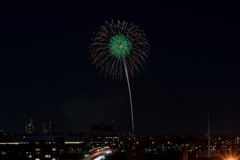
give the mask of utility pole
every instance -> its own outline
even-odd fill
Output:
[[[211,157],[210,152],[210,125],[209,112],[208,114],[208,157]]]

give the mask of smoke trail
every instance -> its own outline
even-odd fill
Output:
[[[128,85],[129,94],[130,100],[131,110],[132,124],[132,128],[133,132],[132,134],[134,137],[134,124],[133,111],[132,100],[131,96],[131,92],[129,80],[128,73],[125,60],[123,57],[123,60],[125,71],[127,81]]]

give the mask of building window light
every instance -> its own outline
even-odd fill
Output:
[[[52,148],[52,151],[56,151],[56,148]]]
[[[51,158],[51,155],[45,155],[44,158]]]

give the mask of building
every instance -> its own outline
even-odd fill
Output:
[[[115,141],[119,138],[116,136],[114,136],[114,121],[112,121],[112,125],[111,126],[107,126],[106,127],[105,122],[102,121],[100,126],[95,126],[93,125],[93,121],[91,121],[91,137],[90,141],[92,141],[89,143],[100,143],[102,147],[108,144],[111,144],[113,146],[114,141]]]
[[[36,130],[36,123],[37,122],[33,121],[33,119],[30,119],[30,121],[26,122],[25,133],[28,134],[34,134]]]
[[[48,133],[48,135],[51,134],[52,134],[52,122],[51,121],[47,122],[45,121],[43,124],[43,134],[47,135]]]
[[[26,153],[25,157],[28,159],[33,159],[37,160],[44,159],[55,160],[59,160],[60,154],[60,147],[64,145],[64,138],[57,138],[61,140],[60,141],[55,139],[54,141],[50,140],[46,141],[45,140],[41,141],[30,141],[28,145],[26,147]]]

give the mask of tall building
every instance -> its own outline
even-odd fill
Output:
[[[114,125],[114,121],[112,121],[112,125],[110,126],[105,126],[105,122],[102,121],[101,124],[101,126],[93,126],[93,121],[91,121],[91,126],[92,130],[91,133],[92,139],[91,137],[91,142],[96,141],[96,137],[98,137],[97,141],[99,141],[100,139],[102,147],[109,142],[111,142],[113,147],[114,140],[116,137],[116,139],[118,138],[113,135]]]
[[[47,135],[48,134],[52,134],[52,122],[51,121],[47,122],[45,121],[43,124],[43,134]]]
[[[30,121],[26,122],[26,126],[25,131],[26,134],[34,134],[36,129],[36,122],[32,120],[34,119],[30,119]]]

